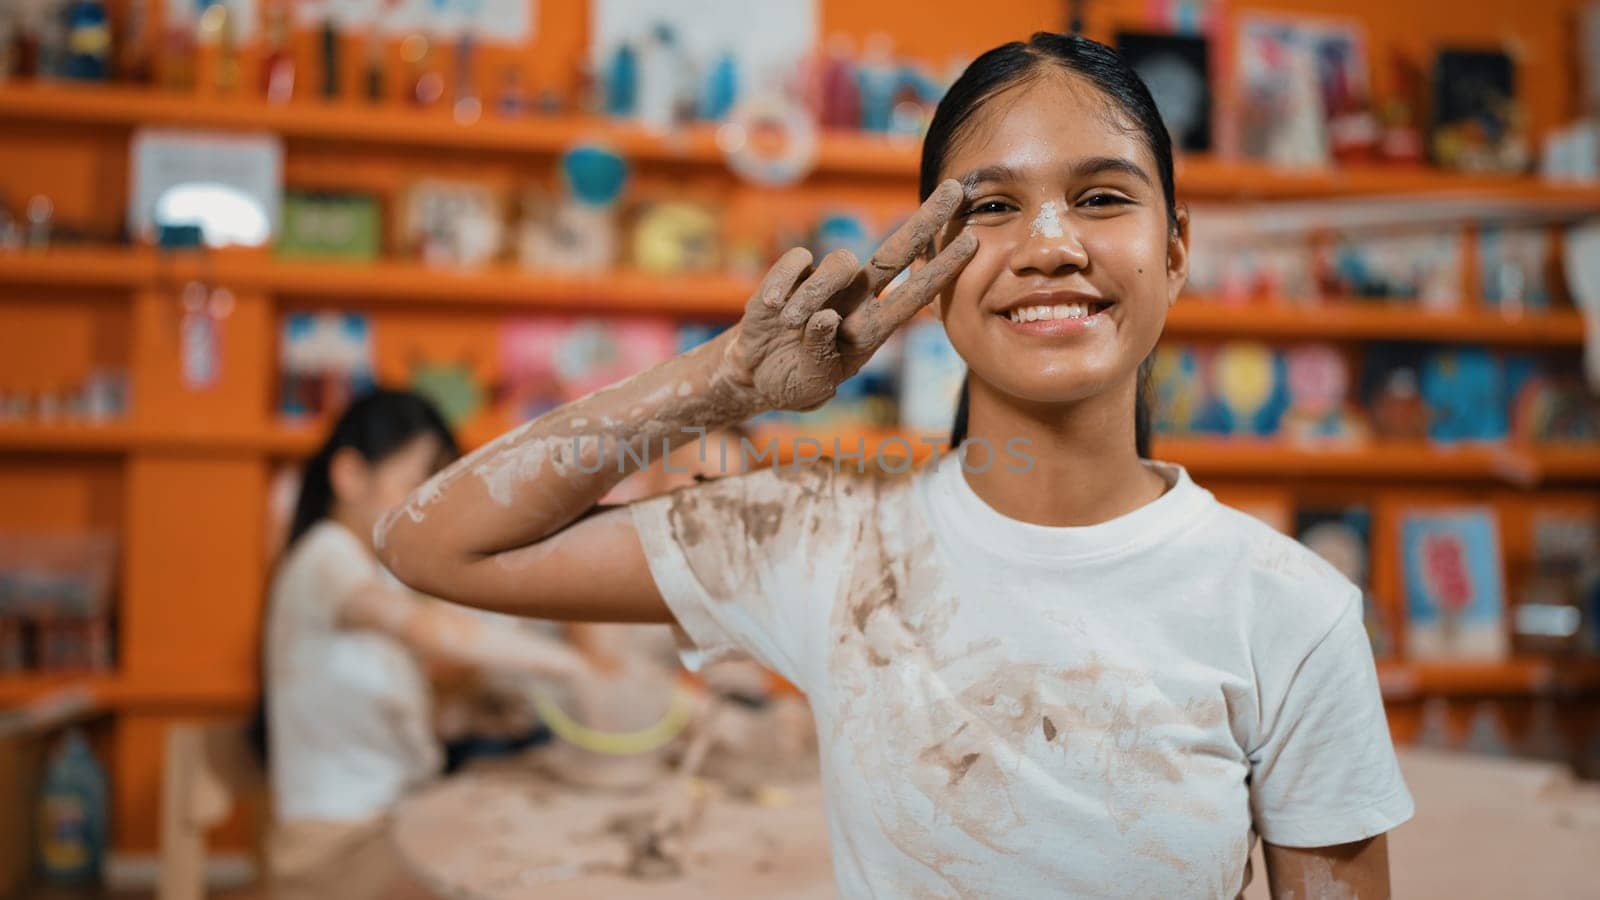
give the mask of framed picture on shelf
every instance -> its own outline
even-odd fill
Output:
[[[1505,658],[1508,650],[1498,522],[1494,508],[1487,506],[1414,508],[1402,512],[1400,524],[1401,562],[1405,596],[1407,655],[1415,660],[1493,660]]]
[[[1364,504],[1331,507],[1308,507],[1300,509],[1295,516],[1295,537],[1330,564],[1359,588],[1363,595],[1364,619],[1375,657],[1381,659],[1393,656],[1394,643],[1390,627],[1371,590],[1371,555],[1372,513]]]
[[[1212,149],[1210,66],[1209,42],[1204,37],[1192,35],[1127,31],[1117,33],[1115,43],[1119,52],[1145,82],[1171,135],[1173,146],[1184,151],[1206,152]]]
[[[1244,156],[1283,165],[1324,166],[1330,162],[1329,120],[1345,110],[1370,102],[1369,71],[1363,29],[1355,22],[1274,15],[1245,14],[1239,17],[1234,59],[1238,145]]]

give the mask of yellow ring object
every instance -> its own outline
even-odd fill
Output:
[[[629,732],[606,732],[588,727],[571,717],[543,692],[534,692],[533,701],[536,712],[554,735],[583,750],[608,755],[637,755],[651,752],[665,746],[682,733],[693,717],[696,698],[691,691],[680,686],[674,689],[668,709],[658,721],[645,728]]]

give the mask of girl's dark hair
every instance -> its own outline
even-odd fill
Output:
[[[1024,42],[1008,43],[984,53],[969,65],[940,101],[922,145],[919,193],[925,201],[940,184],[942,170],[953,143],[963,135],[964,127],[987,101],[1006,89],[1053,72],[1066,72],[1082,77],[1109,98],[1131,130],[1137,133],[1154,158],[1171,229],[1178,228],[1171,139],[1148,89],[1134,70],[1112,48],[1080,36],[1041,32]],[[1147,391],[1149,364],[1141,366],[1135,413],[1136,443],[1140,457],[1149,457],[1150,419]],[[952,448],[967,437],[968,389],[964,381],[951,434]]]
[[[300,489],[285,545],[286,550],[320,521],[328,517],[334,500],[330,474],[333,459],[342,449],[353,449],[370,464],[381,462],[420,435],[433,434],[448,458],[459,454],[458,445],[444,418],[429,400],[414,392],[379,388],[360,396],[347,407],[322,445],[304,465]]]
[[[343,449],[352,449],[370,464],[381,462],[421,435],[433,434],[447,458],[459,455],[458,445],[446,421],[433,404],[421,395],[408,391],[378,388],[362,395],[350,404],[336,422],[325,441],[303,466],[300,490],[283,551],[284,558],[297,542],[318,523],[331,515],[334,498],[330,475],[333,458]],[[265,763],[268,751],[265,668],[263,664],[262,691],[248,725],[248,739],[260,759]]]

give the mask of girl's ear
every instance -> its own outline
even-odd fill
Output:
[[[1176,224],[1169,234],[1167,258],[1168,292],[1168,303],[1169,307],[1175,304],[1186,282],[1189,268],[1189,211],[1186,204],[1179,204],[1175,211]]]
[[[358,451],[351,447],[343,447],[336,451],[329,461],[329,483],[336,500],[356,497],[365,492],[369,475],[368,464]]]

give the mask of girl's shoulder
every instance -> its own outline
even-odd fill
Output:
[[[1239,595],[1247,598],[1258,613],[1270,611],[1287,612],[1310,623],[1330,622],[1354,602],[1359,602],[1361,591],[1344,573],[1301,542],[1249,514],[1217,502],[1204,528],[1194,530],[1195,539],[1207,545],[1201,550],[1238,574]]]
[[[318,585],[344,585],[362,582],[374,576],[379,569],[376,559],[356,535],[344,526],[331,520],[324,520],[314,525],[288,547],[281,559],[274,577],[275,592],[289,591],[304,592]]]

